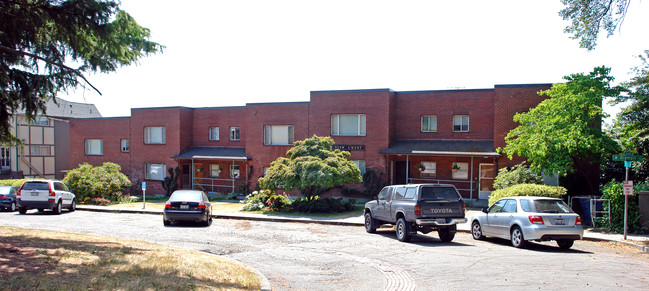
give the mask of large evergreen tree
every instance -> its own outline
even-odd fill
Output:
[[[40,112],[45,112],[45,102],[56,97],[57,93],[83,84],[87,85],[98,91],[87,80],[83,74],[90,72],[111,72],[124,65],[130,65],[142,57],[162,50],[162,46],[149,40],[150,36],[149,30],[138,25],[130,15],[119,9],[119,3],[115,1],[89,0],[0,0],[0,142],[14,142],[18,141],[10,133],[10,117],[19,110],[23,110],[28,118],[32,119]]]

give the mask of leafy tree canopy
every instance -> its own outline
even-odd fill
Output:
[[[543,171],[559,173],[561,175],[574,172],[575,163],[580,159],[599,162],[604,156],[619,152],[619,145],[607,134],[601,130],[601,121],[605,116],[601,106],[604,97],[616,97],[625,89],[619,86],[611,87],[612,78],[609,74],[610,69],[605,67],[599,67],[587,75],[581,73],[564,77],[567,82],[553,85],[551,89],[539,93],[550,97],[526,113],[516,114],[513,120],[521,124],[509,132],[505,139],[507,144],[503,151],[511,158],[515,154],[526,158],[531,164],[530,168],[537,172]]]
[[[83,74],[89,72],[112,72],[121,66],[133,64],[141,57],[161,51],[164,47],[149,40],[150,34],[149,30],[138,25],[130,15],[119,9],[119,3],[115,1],[89,0],[0,0],[0,142],[18,142],[10,133],[10,118],[18,110],[23,110],[30,121],[40,112],[45,112],[45,103],[59,92],[78,86],[84,81],[90,86]]]
[[[630,0],[564,0],[560,1],[566,6],[558,14],[565,20],[570,20],[571,24],[565,29],[566,33],[574,34],[571,38],[579,40],[580,47],[590,50],[594,49],[599,34],[601,30],[607,30],[607,36],[612,35],[615,30],[623,21],[629,6]]]
[[[288,192],[297,189],[301,189],[308,198],[314,195],[319,188],[329,188],[342,185],[344,183],[357,183],[361,182],[361,177],[360,170],[353,162],[348,160],[350,153],[346,151],[332,150],[334,143],[333,139],[329,137],[319,137],[315,135],[312,138],[301,141],[296,141],[291,149],[286,152],[287,158],[281,157],[271,163],[271,166],[266,175],[259,179],[260,185],[263,189],[273,190],[278,188],[282,184]]]
[[[501,168],[498,173],[494,180],[494,185],[493,185],[496,190],[504,189],[514,185],[523,184],[543,184],[542,176],[540,174],[529,169],[529,166],[522,163],[509,168]]]

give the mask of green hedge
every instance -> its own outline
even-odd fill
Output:
[[[520,184],[512,186],[503,189],[497,190],[491,193],[489,200],[489,205],[491,205],[500,199],[504,197],[519,196],[537,196],[557,198],[561,198],[567,194],[567,189],[563,187],[559,186],[552,186],[532,184]]]
[[[0,186],[13,186],[20,187],[27,179],[8,179],[4,180],[0,180]]]

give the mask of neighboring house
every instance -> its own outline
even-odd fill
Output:
[[[239,107],[196,108],[176,107],[131,109],[131,117],[73,119],[70,123],[70,165],[86,162],[97,165],[107,161],[117,162],[134,183],[147,181],[147,194],[163,193],[159,181],[163,180],[169,167],[180,167],[182,187],[203,189],[209,192],[230,192],[240,184],[254,188],[258,178],[264,175],[273,160],[285,154],[295,140],[301,140],[315,136],[332,136],[336,143],[335,147],[352,153],[350,157],[364,173],[367,167],[383,172],[387,184],[418,183],[450,183],[456,185],[464,197],[470,199],[484,199],[490,194],[497,169],[519,163],[521,159],[511,160],[495,151],[505,145],[504,136],[517,125],[513,121],[514,114],[527,111],[544,99],[536,93],[550,88],[552,84],[527,84],[523,85],[497,85],[491,89],[414,91],[397,92],[389,89],[322,91],[311,91],[310,102],[255,103]]]
[[[1,169],[0,178],[12,178],[35,177],[62,179],[70,168],[69,145],[69,119],[77,117],[83,118],[88,117],[102,117],[94,105],[72,102],[57,98],[57,105],[51,100],[46,103],[46,114],[38,115],[34,121],[29,123],[23,111],[16,112],[11,119],[12,133],[22,141],[23,145],[12,146],[8,147],[0,146],[0,163]]]

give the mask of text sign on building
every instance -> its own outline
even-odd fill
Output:
[[[626,180],[628,181],[623,181],[623,194],[626,195],[633,195],[633,181],[631,180]]]
[[[342,151],[363,151],[365,150],[365,146],[363,145],[333,145],[332,148],[334,150],[338,149]]]
[[[633,155],[629,152],[625,152],[624,154],[620,155],[613,155],[613,160],[616,161],[642,161],[643,159],[643,157],[639,155]]]

